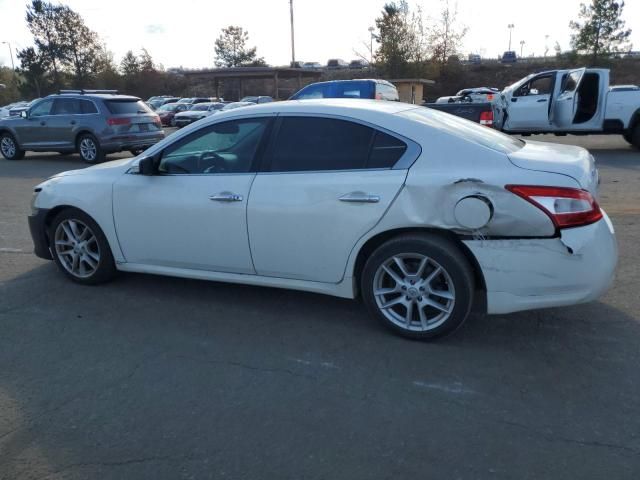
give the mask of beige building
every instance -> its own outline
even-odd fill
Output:
[[[421,104],[425,96],[425,86],[435,84],[435,81],[426,79],[412,78],[414,79],[393,79],[388,80],[395,85],[398,90],[400,101],[402,102],[414,104]]]

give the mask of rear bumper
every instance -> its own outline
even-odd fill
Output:
[[[102,148],[107,152],[116,152],[124,150],[137,149],[145,149],[164,139],[164,133],[161,131],[150,134],[139,134],[115,136],[104,139],[100,142]]]
[[[35,255],[41,258],[51,260],[52,258],[49,248],[49,244],[47,236],[46,220],[49,210],[47,209],[36,209],[33,215],[28,216],[28,223],[30,232],[34,245],[34,251]]]
[[[567,230],[564,237],[545,239],[485,240],[464,241],[480,264],[487,288],[487,314],[501,314],[539,308],[566,306],[595,300],[607,290],[613,281],[618,257],[617,244],[612,224],[605,213],[605,218],[594,224]]]

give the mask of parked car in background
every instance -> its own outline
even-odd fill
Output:
[[[305,62],[302,67],[302,68],[307,69],[321,69],[324,67],[318,62]]]
[[[15,108],[18,108],[26,106],[30,103],[25,101],[19,101],[21,102],[16,102],[0,107],[0,118],[4,118],[10,116],[10,111]]]
[[[526,142],[440,112],[406,103],[340,100],[282,102],[214,115],[150,148],[140,157],[58,175],[36,186],[28,221],[37,256],[54,260],[61,273],[78,284],[95,284],[111,280],[118,270],[311,291],[346,298],[361,297],[372,317],[402,336],[426,340],[451,333],[460,327],[473,309],[496,314],[548,307],[560,307],[594,300],[611,285],[617,261],[616,240],[611,222],[595,200],[599,179],[590,152],[575,146]]]
[[[468,63],[473,64],[481,64],[482,62],[481,56],[478,54],[469,54],[468,57]]]
[[[500,60],[501,63],[516,63],[517,61],[517,56],[515,51],[505,51],[502,56]]]
[[[150,104],[152,109],[156,110],[160,107],[166,104],[170,103],[174,103],[181,99],[179,98],[181,97],[163,97],[149,101],[149,105]]]
[[[146,103],[148,103],[159,100],[163,99],[176,98],[175,96],[169,95],[161,95],[157,96],[153,96],[146,100]]]
[[[9,117],[17,117],[21,115],[23,111],[25,111],[37,100],[32,100],[32,101],[24,103],[14,106],[10,109],[9,110]]]
[[[225,105],[219,101],[214,103],[200,103],[192,106],[189,110],[181,112],[175,114],[174,119],[174,123],[176,127],[181,128],[194,122],[220,111]]]
[[[194,104],[211,102],[213,100],[209,97],[190,97],[186,98],[181,98],[177,103],[193,105]]]
[[[136,154],[164,138],[159,118],[139,98],[125,95],[118,95],[116,91],[80,90],[78,91],[63,91],[36,101],[18,117],[11,117],[0,120],[0,151],[7,160],[17,160],[23,158],[26,151],[51,151],[63,153],[78,152],[83,160],[88,163],[95,163],[103,160],[106,154],[126,150]]]
[[[348,65],[349,69],[354,69],[354,70],[367,68],[370,65],[364,60],[360,59],[356,59],[351,61]]]
[[[341,59],[329,59],[327,63],[327,68],[330,69],[343,69],[348,67],[348,63]]]
[[[257,104],[273,102],[274,101],[272,97],[270,96],[247,96],[242,98],[240,101],[243,102],[251,102]]]
[[[356,80],[339,80],[313,83],[304,87],[293,95],[289,100],[302,100],[324,98],[338,98],[371,99],[395,101],[399,101],[399,95],[396,87],[386,80],[372,79],[360,79]]]
[[[500,92],[499,88],[479,87],[474,88],[469,88],[458,91],[455,96],[446,96],[438,98],[435,103],[447,103],[460,102],[464,103],[479,102],[492,102],[499,97]]]
[[[160,119],[162,126],[175,126],[174,118],[177,113],[187,111],[191,106],[191,104],[181,103],[176,102],[172,103],[165,104],[160,107],[155,111],[158,115]]]

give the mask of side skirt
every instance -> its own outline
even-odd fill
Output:
[[[355,298],[352,278],[345,277],[340,283],[336,284],[293,279],[244,274],[240,274],[189,269],[129,263],[117,263],[116,268],[121,271],[151,274],[212,281],[269,287],[281,288],[304,291],[351,299]]]

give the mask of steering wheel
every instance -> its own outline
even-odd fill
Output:
[[[207,161],[214,160],[214,164],[204,170],[204,173],[219,172],[224,172],[225,170],[224,166],[226,161],[222,156],[215,152],[209,151],[201,154],[199,162],[203,163]]]
[[[169,166],[169,171],[165,172],[168,173],[183,173],[188,174],[192,173],[190,170],[176,163],[171,163]],[[179,172],[174,172],[174,170],[179,170]]]

